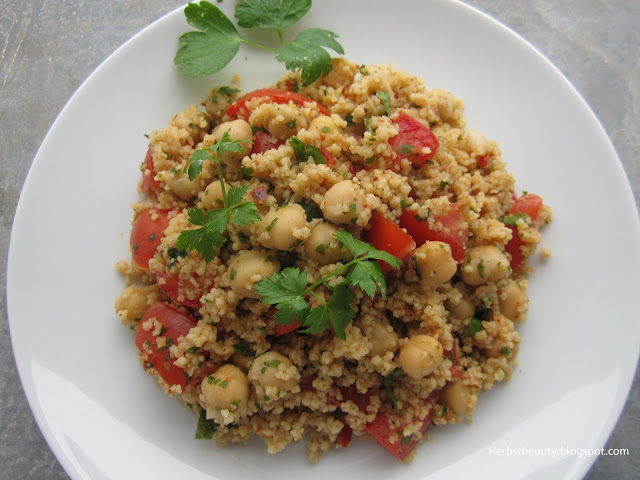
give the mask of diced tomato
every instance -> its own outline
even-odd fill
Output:
[[[491,154],[487,154],[479,156],[476,159],[478,168],[486,168],[488,165],[491,158]]]
[[[149,267],[149,261],[155,254],[162,239],[164,230],[168,227],[169,222],[168,215],[170,210],[152,209],[145,210],[136,216],[133,223],[130,240],[131,251],[134,262],[143,269],[148,271]]]
[[[189,288],[195,290],[196,298],[190,299],[183,293],[183,287],[180,282],[178,275],[162,272],[156,275],[156,279],[164,279],[162,283],[158,282],[159,286],[174,303],[186,306],[192,308],[200,308],[201,305],[200,298],[206,293],[203,288],[197,287],[193,285],[189,281]],[[179,300],[181,292],[183,299]],[[197,284],[198,279],[194,278]]]
[[[513,206],[507,213],[515,215],[519,213],[524,213],[530,218],[532,222],[535,222],[543,202],[542,198],[534,194],[525,194],[518,198]],[[512,231],[512,237],[506,245],[505,250],[511,257],[510,265],[513,270],[518,270],[524,265],[524,256],[521,248],[526,243],[521,239],[517,226],[508,226]]]
[[[257,130],[254,135],[252,149],[251,154],[259,153],[263,153],[267,151],[272,149],[276,149],[285,143],[285,142],[277,140],[269,134],[261,130]]]
[[[396,120],[399,130],[399,134],[389,139],[389,144],[396,153],[398,159],[408,158],[415,167],[420,167],[427,161],[432,159],[439,147],[439,142],[437,138],[430,130],[417,120],[410,116],[404,113],[400,113]],[[430,148],[430,153],[423,155],[422,150],[426,147]]]
[[[301,391],[315,391],[315,387],[313,385],[313,381],[317,378],[318,374],[307,374],[302,376],[299,384]]]
[[[147,366],[152,366],[169,385],[180,385],[183,389],[186,387],[187,379],[182,368],[174,365],[175,358],[170,354],[169,346],[178,342],[179,337],[187,334],[192,327],[196,326],[195,320],[175,307],[163,302],[157,302],[148,308],[142,317],[136,329],[135,343],[145,361]],[[162,325],[160,335],[154,335],[155,325],[147,331],[142,325],[150,319],[154,319]],[[160,349],[157,342],[160,337],[166,341]]]
[[[365,412],[370,402],[370,398],[371,394],[369,392],[363,393],[359,392],[355,384],[353,384],[347,387],[339,387],[343,397],[343,401],[350,401],[354,402],[360,411]]]
[[[339,433],[336,439],[336,444],[340,445],[341,447],[346,448],[350,444],[352,437],[352,430],[349,425],[345,424],[342,429]]]
[[[538,214],[543,202],[542,198],[540,196],[533,194],[525,194],[518,198],[513,206],[508,212],[512,214],[525,213],[534,223],[537,219]]]
[[[414,450],[419,441],[414,437],[402,437],[402,431],[406,424],[404,418],[388,413],[383,413],[378,415],[374,421],[370,423],[365,427],[369,434],[384,448],[395,457],[402,461]],[[432,407],[424,419],[420,430],[423,434],[431,424],[434,414],[434,408]],[[429,396],[427,401],[434,404],[439,395],[439,391],[435,391]],[[390,437],[395,435],[398,439],[393,443],[390,441]]]
[[[275,320],[274,320],[277,310],[275,307],[271,307],[267,313],[269,316],[269,318],[273,325],[275,335],[279,336],[284,335],[293,331],[300,327],[300,326],[295,318],[292,323],[288,325],[275,323]]]
[[[416,244],[413,238],[402,230],[401,228],[378,212],[374,211],[369,223],[370,228],[366,233],[366,238],[367,242],[377,249],[385,251],[402,260],[415,248]],[[387,262],[380,261],[381,267],[384,273],[393,269]]]
[[[154,167],[152,154],[150,149],[148,149],[146,155],[144,162],[144,166],[145,170],[149,170],[150,174],[146,175],[143,171],[142,193],[146,193],[150,191],[155,190],[158,188],[160,184],[155,178],[156,173]]]
[[[323,147],[321,147],[320,150],[322,154],[325,158],[328,166],[331,167],[335,166],[338,163],[334,156],[327,150]]]
[[[300,325],[296,322],[298,321],[294,319],[294,321],[289,325],[278,324],[274,324],[274,331],[277,336],[279,336],[284,335],[293,331],[300,327]]]
[[[455,203],[450,205],[448,211],[442,216],[436,218],[435,220],[440,222],[447,232],[431,229],[427,220],[423,220],[418,217],[410,210],[404,210],[401,215],[400,220],[400,226],[406,229],[408,233],[415,241],[418,247],[428,241],[439,241],[447,243],[451,248],[453,257],[458,263],[464,258],[467,233],[465,226],[460,204]]]
[[[451,360],[452,357],[452,365],[450,369],[452,380],[458,378],[463,375],[464,369],[459,365],[460,359],[459,352],[459,348],[455,339],[451,350],[443,350],[443,355]]]
[[[226,111],[229,116],[246,120],[249,118],[250,113],[246,107],[247,102],[255,98],[264,98],[265,102],[282,104],[286,104],[292,102],[302,107],[306,103],[316,103],[320,113],[324,115],[330,115],[330,111],[325,106],[306,96],[298,93],[286,90],[268,88],[253,91],[241,97],[230,105]]]

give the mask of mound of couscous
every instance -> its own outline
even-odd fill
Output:
[[[385,65],[360,66],[337,58],[331,74],[303,88],[293,72],[274,86],[242,95],[236,84],[213,89],[201,106],[194,105],[177,114],[163,130],[152,132],[139,188],[142,198],[135,206],[131,238],[132,262],[118,263],[128,285],[114,304],[120,321],[134,329],[141,363],[167,394],[177,397],[197,414],[196,438],[212,438],[222,446],[246,442],[256,434],[264,440],[269,453],[278,453],[291,442],[306,439],[310,461],[335,447],[348,447],[352,436],[373,438],[399,460],[409,460],[430,426],[457,422],[472,415],[480,392],[509,377],[514,369],[521,338],[514,326],[525,319],[528,307],[527,286],[528,259],[541,239],[539,228],[551,220],[551,211],[537,195],[515,193],[513,177],[506,169],[497,144],[465,126],[462,102],[444,90],[426,88],[423,80]]]

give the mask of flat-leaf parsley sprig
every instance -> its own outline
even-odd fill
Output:
[[[338,267],[311,284],[306,273],[298,268],[290,267],[256,283],[255,287],[264,303],[276,305],[277,309],[274,320],[276,324],[291,325],[295,319],[300,326],[307,327],[301,332],[310,334],[322,332],[331,326],[339,339],[346,340],[346,328],[357,313],[350,306],[355,297],[352,287],[360,287],[369,297],[374,297],[378,291],[382,298],[386,298],[386,282],[380,266],[375,260],[381,260],[388,263],[394,268],[399,268],[403,263],[398,258],[384,251],[377,250],[372,246],[357,239],[347,231],[341,230],[336,233],[337,240],[347,247],[353,256],[352,260]],[[345,275],[345,280],[336,286],[328,301],[315,290],[322,285],[326,285],[327,280],[338,275]],[[311,308],[309,300],[313,296],[321,305]]]
[[[258,209],[254,202],[241,202],[249,187],[245,186],[232,187],[227,191],[225,186],[220,157],[225,152],[243,152],[240,140],[232,141],[226,131],[219,141],[210,147],[198,150],[189,158],[183,170],[192,181],[201,173],[205,161],[213,161],[216,165],[218,176],[221,186],[223,203],[222,208],[207,211],[199,208],[191,208],[187,211],[190,223],[200,227],[180,232],[176,245],[177,249],[196,250],[207,262],[213,260],[217,254],[217,250],[223,247],[227,239],[227,233],[229,221],[237,227],[242,228],[260,221],[261,217]]]
[[[181,71],[186,75],[192,77],[216,73],[226,66],[236,55],[242,43],[273,52],[279,62],[283,62],[287,69],[294,71],[300,68],[302,85],[306,87],[322,75],[327,75],[332,69],[331,57],[326,48],[331,49],[340,55],[344,54],[343,47],[335,39],[339,36],[328,30],[313,28],[302,30],[291,43],[285,43],[283,30],[299,21],[311,7],[311,0],[240,0],[233,11],[239,27],[244,28],[263,28],[275,30],[280,42],[280,47],[275,49],[252,41],[242,37],[230,19],[215,6],[205,1],[188,4],[184,11],[187,22],[200,31],[191,31],[184,34],[178,39],[182,47],[177,51],[174,62],[182,65]]]

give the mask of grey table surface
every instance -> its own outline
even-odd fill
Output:
[[[114,50],[146,25],[182,4],[174,0],[113,0],[108,2],[31,0],[0,0],[0,243],[1,303],[0,340],[0,478],[33,480],[68,478],[43,438],[27,403],[17,372],[12,352],[7,317],[6,286],[7,253],[13,218],[22,185],[39,146],[59,112],[84,79]],[[640,196],[640,3],[636,0],[549,0],[521,1],[505,0],[466,0],[469,4],[487,13],[516,31],[550,59],[568,78],[583,96],[597,115],[611,139],[626,170],[637,202]],[[640,386],[637,371],[635,381],[620,419],[605,448],[628,448],[629,456],[600,456],[586,477],[590,479],[640,479]]]

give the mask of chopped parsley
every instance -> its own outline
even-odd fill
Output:
[[[206,411],[201,408],[198,420],[195,435],[195,439],[211,439],[217,428],[218,424],[214,420],[206,418]]]

